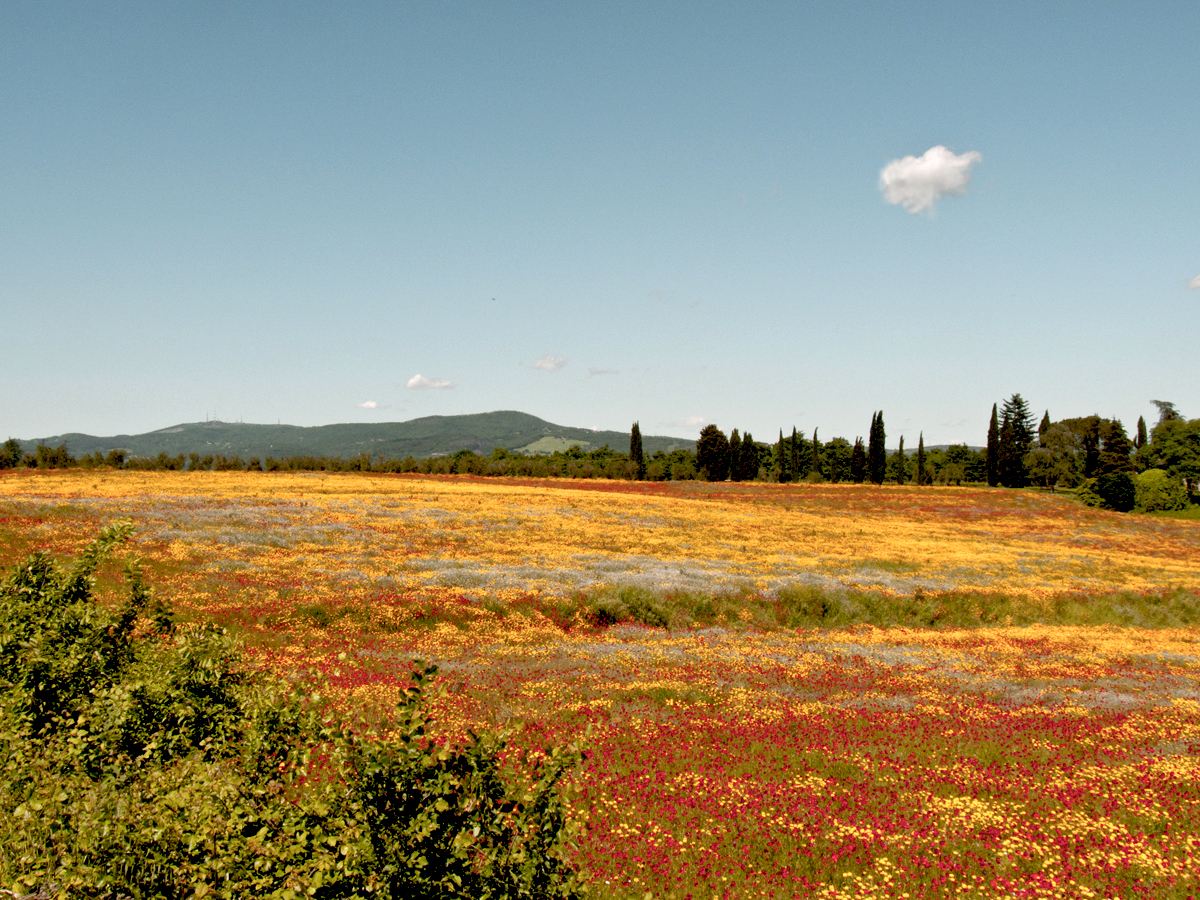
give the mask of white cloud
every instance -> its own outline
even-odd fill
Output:
[[[1189,281],[1189,288],[1194,289],[1200,289],[1200,274]]]
[[[546,354],[536,359],[533,363],[534,368],[550,371],[554,371],[561,368],[566,365],[567,361],[564,356],[558,355]]]
[[[591,376],[618,375],[620,370],[590,367],[589,372],[590,377]]]
[[[418,373],[407,381],[406,387],[410,389],[447,389],[455,387],[453,383],[444,379],[430,379]]]
[[[685,428],[689,429],[694,428],[700,429],[710,421],[705,416],[688,416],[676,420],[672,423],[681,428]]]
[[[929,211],[940,197],[964,194],[971,179],[971,167],[983,158],[977,150],[958,155],[941,145],[929,149],[920,157],[909,156],[891,161],[880,172],[880,187],[887,201],[902,206],[910,213]]]
[[[355,404],[357,408],[370,410],[379,408],[379,404],[373,400],[369,400]]]

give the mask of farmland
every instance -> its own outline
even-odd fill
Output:
[[[1101,512],[1046,493],[981,489],[803,485],[530,481],[358,475],[70,471],[9,473],[0,478],[0,559],[6,566],[33,549],[76,553],[105,521],[131,517],[151,584],[185,617],[225,624],[243,637],[256,664],[280,671],[318,670],[334,703],[386,717],[416,656],[439,664],[446,690],[435,700],[439,726],[448,738],[490,725],[518,729],[517,742],[533,747],[584,737],[590,756],[577,775],[572,810],[588,826],[575,858],[601,897],[1129,897],[1193,896],[1200,848],[1200,529],[1195,522]]]

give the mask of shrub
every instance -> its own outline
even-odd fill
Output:
[[[0,882],[15,895],[156,898],[204,897],[429,898],[440,897],[567,898],[578,894],[578,881],[563,857],[572,833],[559,784],[581,757],[577,748],[553,749],[518,773],[502,765],[503,735],[474,736],[464,747],[443,746],[430,738],[423,697],[436,669],[419,666],[386,736],[324,719],[313,688],[246,674],[233,640],[215,627],[179,628],[144,586],[136,565],[125,566],[129,597],[113,611],[102,608],[92,598],[93,576],[101,560],[132,533],[128,522],[106,527],[70,570],[63,572],[44,555],[33,555],[0,584],[0,847]]]
[[[1124,471],[1104,473],[1096,479],[1095,493],[1101,497],[1106,508],[1123,512],[1131,511],[1134,507],[1136,502],[1136,485],[1134,477],[1130,472]]]
[[[1136,479],[1136,504],[1138,508],[1148,511],[1173,511],[1185,509],[1189,502],[1188,493],[1181,479],[1171,477],[1164,469],[1150,469],[1139,474]]]

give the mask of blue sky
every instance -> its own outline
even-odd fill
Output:
[[[1200,213],[1200,6],[1194,3],[564,4],[2,4],[0,13],[0,431],[25,439],[67,432],[132,433],[208,418],[306,425],[517,409],[568,425],[694,436],[705,421],[772,439],[782,427],[855,438],[882,408],[890,440],[983,443],[991,404],[1020,391],[1040,418],[1100,413],[1133,424],[1160,398],[1197,417],[1200,409]],[[884,195],[880,172],[898,160],[898,194]]]

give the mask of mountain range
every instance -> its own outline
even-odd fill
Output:
[[[33,451],[38,444],[54,447],[64,444],[73,457],[119,449],[132,456],[155,457],[161,452],[171,456],[190,453],[279,459],[296,456],[351,458],[365,453],[391,459],[422,458],[452,454],[465,449],[489,456],[496,447],[528,453],[548,453],[578,445],[585,451],[607,446],[622,453],[629,451],[629,432],[599,431],[553,424],[530,414],[514,411],[451,416],[430,416],[397,423],[338,424],[309,427],[212,421],[182,424],[142,434],[105,437],[73,433],[20,442],[24,450]],[[679,449],[695,450],[695,441],[672,437],[642,435],[645,455]]]

